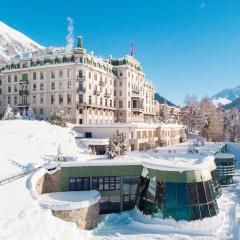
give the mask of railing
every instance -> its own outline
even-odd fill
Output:
[[[0,186],[4,185],[11,182],[26,176],[34,172],[35,172],[41,168],[43,167],[41,166],[33,169],[20,174],[16,175],[13,176],[0,181]]]
[[[28,79],[23,79],[19,80],[20,85],[21,83],[25,83],[28,84]]]
[[[30,105],[27,103],[21,103],[17,105],[19,106],[17,107],[28,107]]]
[[[19,95],[24,95],[22,94],[28,95],[29,91],[27,90],[19,90]]]

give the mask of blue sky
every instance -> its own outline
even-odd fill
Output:
[[[13,0],[10,3],[2,0],[0,8],[0,20],[22,32],[44,46],[59,45],[66,45],[67,25],[66,18],[70,16],[74,19],[74,35],[83,35],[84,45],[89,51],[93,50],[96,55],[107,57],[112,54],[115,58],[129,53],[132,40],[135,46],[135,56],[142,64],[148,79],[153,81],[159,93],[176,103],[180,105],[187,94],[194,94],[199,97],[210,96],[224,88],[240,85],[240,0],[150,0],[146,1],[128,0],[115,1],[107,0],[96,1],[68,0],[19,1]]]

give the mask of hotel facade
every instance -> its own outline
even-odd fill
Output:
[[[21,113],[31,107],[35,112],[37,119],[50,120],[50,113],[52,108],[56,105],[62,106],[69,116],[70,122],[77,124],[102,124],[118,122],[141,122],[153,120],[156,115],[154,96],[155,91],[152,83],[146,81],[145,75],[139,62],[134,57],[129,56],[119,59],[105,59],[94,56],[92,52],[89,54],[83,46],[81,37],[79,37],[77,46],[70,54],[63,51],[56,51],[46,50],[42,53],[32,53],[27,56],[13,62],[9,63],[1,69],[0,78],[0,114],[3,114],[8,104],[16,111]]]

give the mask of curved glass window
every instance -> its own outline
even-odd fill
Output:
[[[140,202],[138,206],[141,211],[145,214],[150,214],[155,217],[164,218],[173,218],[177,220],[193,220],[200,219],[213,216],[218,213],[218,208],[216,200],[217,195],[215,190],[214,185],[212,180],[203,182],[195,183],[180,183],[162,182],[154,181],[150,179],[144,193],[142,195]]]

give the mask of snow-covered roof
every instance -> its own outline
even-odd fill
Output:
[[[221,159],[230,159],[234,158],[234,155],[229,153],[219,153],[215,155],[216,158]]]
[[[188,142],[181,144],[159,148],[157,152],[129,152],[125,155],[114,159],[108,159],[104,157],[82,161],[66,162],[62,163],[62,167],[92,166],[107,166],[130,165],[140,165],[147,168],[155,169],[165,171],[175,171],[179,172],[188,171],[202,170],[206,169],[210,170],[214,170],[216,167],[214,160],[214,154],[224,145],[222,144],[207,143],[205,146],[200,146],[198,149],[198,153],[192,154],[188,154],[186,151]]]
[[[79,138],[79,140],[78,138],[79,142],[89,145],[105,145],[109,143],[109,139],[107,138],[104,139],[100,138]]]
[[[96,203],[100,200],[101,196],[99,192],[95,190],[90,190],[88,191],[76,191],[62,192],[58,192],[46,193],[40,196],[39,201],[40,206],[53,210],[57,210],[61,211],[66,210],[72,210],[76,209],[85,208],[95,204]]]

